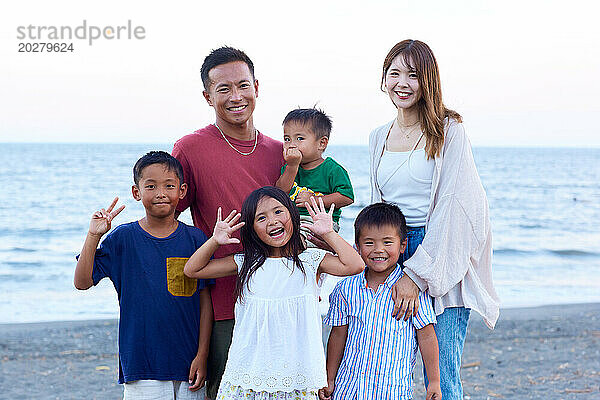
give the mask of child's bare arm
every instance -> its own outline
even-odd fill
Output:
[[[330,194],[322,196],[323,201],[326,208],[331,206],[331,204],[335,204],[335,207],[339,209],[340,208],[353,204],[353,199],[350,198],[338,192],[335,192]]]
[[[340,326],[333,326],[330,333],[327,346],[327,358],[326,362],[327,378],[327,387],[320,390],[319,393],[320,400],[326,400],[331,398],[335,385],[335,380],[343,355],[347,339],[348,331],[348,325],[344,325]]]
[[[354,275],[364,269],[364,263],[355,249],[338,234],[333,229],[333,220],[332,218],[334,206],[330,207],[329,212],[326,212],[322,199],[318,197],[319,206],[314,198],[311,198],[312,207],[309,203],[304,203],[313,220],[313,225],[309,224],[305,225],[313,234],[318,235],[327,242],[327,243],[337,255],[326,254],[319,266],[318,273],[327,273],[340,276]]]
[[[331,253],[326,254],[320,264],[318,273],[327,273],[331,275],[344,276],[354,275],[364,270],[364,263],[362,259],[355,249],[338,234],[334,232],[321,236],[337,255],[329,254]]]
[[[429,324],[416,332],[419,347],[423,360],[429,382],[427,389],[426,398],[428,400],[437,400],[441,399],[440,377],[439,366],[439,351],[437,339],[434,329],[433,324]]]
[[[197,391],[203,386],[206,379],[207,365],[207,360],[213,320],[213,311],[209,288],[206,287],[200,291],[200,312],[199,337],[197,354],[192,362],[189,373],[189,389],[192,391]]]
[[[85,290],[93,286],[93,266],[95,257],[95,253],[101,238],[104,234],[110,230],[112,219],[118,215],[126,206],[122,205],[116,209],[114,208],[118,201],[118,197],[116,197],[108,208],[99,210],[94,213],[91,220],[89,230],[87,235],[81,252],[79,256],[74,275],[74,286],[80,290]]]
[[[283,156],[285,161],[287,165],[283,173],[277,181],[275,185],[286,193],[289,193],[293,186],[298,170],[302,157],[301,152],[295,147],[291,147],[283,150]]]
[[[285,192],[286,194],[290,192],[293,186],[297,172],[298,172],[298,166],[294,167],[288,164],[282,175],[280,176],[275,185],[277,187]]]
[[[239,243],[239,239],[232,237],[233,232],[241,228],[245,223],[236,223],[242,215],[234,210],[223,220],[221,220],[221,208],[219,207],[217,213],[217,219],[213,234],[190,258],[186,263],[184,267],[184,274],[189,277],[193,278],[202,279],[216,278],[233,275],[237,274],[237,266],[232,255],[223,258],[210,260],[211,258],[220,245]]]
[[[314,192],[306,191],[301,191],[296,195],[295,202],[297,207],[305,207],[305,203],[310,201],[311,198],[317,197],[322,199],[324,204],[327,209],[333,204],[338,208],[344,207],[353,203],[353,200],[346,196],[338,192],[335,192],[327,195],[323,195],[315,196]]]

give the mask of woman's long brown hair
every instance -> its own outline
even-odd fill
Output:
[[[446,117],[454,119],[458,122],[462,122],[462,118],[456,111],[446,108],[443,102],[438,66],[432,51],[426,43],[420,41],[407,39],[398,43],[389,51],[384,61],[381,82],[381,89],[385,92],[384,85],[387,72],[392,62],[398,55],[402,54],[406,66],[416,71],[422,95],[416,104],[421,127],[425,134],[427,156],[431,159],[440,153],[444,140],[444,121]]]

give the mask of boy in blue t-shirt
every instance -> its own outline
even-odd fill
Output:
[[[97,249],[101,237],[110,230],[112,220],[124,209],[124,205],[115,209],[118,199],[114,199],[109,208],[96,211],[92,217],[88,233],[76,266],[74,280],[75,287],[84,291],[105,277],[110,278],[117,292],[120,309],[119,336],[119,383],[124,383],[124,399],[147,398],[165,398],[159,393],[170,393],[169,399],[204,399],[204,384],[206,373],[206,361],[211,332],[213,313],[207,281],[187,278],[183,273],[185,262],[206,240],[204,233],[196,228],[177,221],[174,216],[177,204],[186,194],[187,187],[183,180],[183,172],[180,162],[166,152],[152,151],[138,160],[133,169],[135,184],[132,188],[133,197],[142,203],[146,212],[145,218],[118,226],[106,237]]]

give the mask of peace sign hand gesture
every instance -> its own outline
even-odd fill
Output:
[[[125,205],[121,205],[119,208],[115,209],[114,208],[118,201],[118,197],[116,197],[111,204],[107,209],[102,208],[101,210],[95,212],[92,216],[89,228],[89,234],[95,236],[102,236],[111,229],[111,222],[125,207]]]
[[[302,226],[308,228],[314,235],[322,236],[333,231],[333,215],[335,204],[332,203],[328,212],[326,210],[322,198],[318,196],[318,207],[314,196],[310,198],[312,205],[307,202],[304,203],[306,208],[313,220],[313,224],[302,224]]]
[[[244,222],[236,223],[241,217],[241,214],[234,209],[224,220],[221,220],[222,216],[222,211],[220,206],[217,212],[217,220],[214,229],[213,233],[213,237],[219,245],[235,244],[240,243],[239,239],[232,237],[232,234],[239,229],[245,224]]]

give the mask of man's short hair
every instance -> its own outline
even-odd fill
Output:
[[[289,112],[283,120],[283,125],[284,125],[290,122],[296,122],[309,125],[311,130],[316,136],[317,140],[323,137],[329,138],[332,127],[332,123],[331,118],[320,109],[314,108],[298,108]]]
[[[143,169],[154,164],[163,164],[166,170],[175,172],[179,180],[180,184],[184,184],[184,178],[182,165],[180,163],[177,159],[168,153],[163,151],[150,151],[139,159],[133,167],[133,174],[134,182],[137,186],[142,177]]]
[[[214,67],[232,62],[240,61],[246,63],[250,71],[253,81],[255,78],[253,61],[241,50],[228,46],[224,46],[217,49],[212,50],[209,55],[205,58],[200,71],[203,84],[205,90],[209,90],[210,82],[209,73]]]
[[[402,241],[404,241],[407,235],[407,229],[405,217],[399,208],[393,204],[380,202],[372,204],[362,209],[356,218],[354,225],[355,231],[355,243],[358,243],[362,229],[368,227],[372,227],[391,226],[397,229],[399,235]]]

